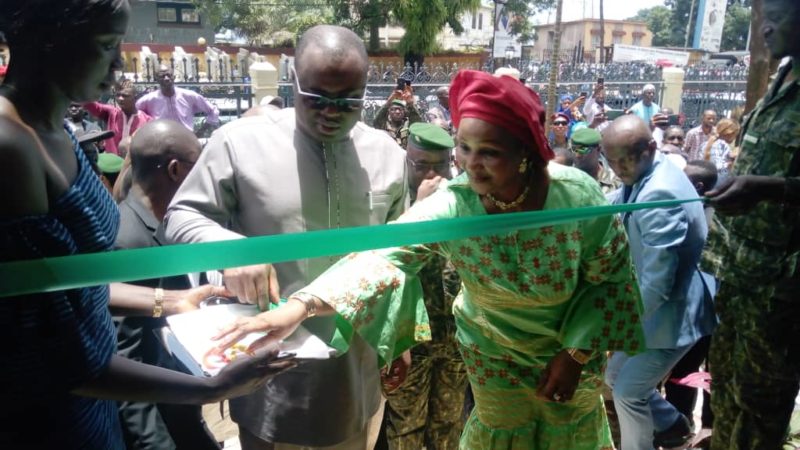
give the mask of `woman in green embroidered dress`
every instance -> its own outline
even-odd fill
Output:
[[[640,302],[623,228],[616,217],[606,216],[584,221],[511,233],[350,254],[276,310],[235,322],[220,333],[220,349],[230,345],[251,331],[269,331],[268,341],[289,335],[303,319],[315,314],[338,314],[337,328],[345,343],[355,331],[375,347],[383,363],[391,361],[406,349],[431,337],[417,272],[434,253],[450,259],[463,280],[463,289],[453,308],[458,330],[457,336],[475,397],[475,406],[459,442],[462,449],[534,450],[593,450],[613,448],[601,397],[602,375],[606,351],[637,351],[643,343],[639,318]],[[549,162],[554,157],[545,137],[542,106],[537,95],[514,79],[464,70],[455,77],[450,92],[453,123],[458,129],[458,153],[466,172],[415,205],[397,221],[406,222],[512,212],[563,209],[606,204],[596,182],[577,170]]]

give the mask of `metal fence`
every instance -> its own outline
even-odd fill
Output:
[[[410,80],[415,84],[431,83],[440,85],[448,84],[459,70],[468,69],[494,72],[496,67],[490,62],[484,65],[474,64],[440,64],[415,66],[405,65],[399,60],[395,63],[370,64],[368,75],[368,83],[394,83],[399,78]],[[643,82],[650,82],[661,81],[662,77],[661,68],[643,63],[611,63],[606,65],[596,64],[559,64],[557,67],[559,83],[566,82],[594,82],[602,76],[606,81]],[[552,65],[543,62],[515,59],[502,66],[516,68],[521,73],[520,78],[531,83],[548,83]]]
[[[175,58],[163,59],[159,56],[140,61],[136,56],[124,62],[124,72],[128,74],[134,82],[150,83],[155,82],[155,75],[159,66],[163,64],[172,69],[176,82],[193,83],[249,83],[249,60],[245,58],[230,60],[223,58],[213,60],[209,58],[205,59],[205,71],[200,71],[200,58]]]
[[[644,85],[649,83],[655,85],[659,95],[663,95],[661,71],[653,66],[637,63],[599,65],[597,64],[558,65],[559,81],[557,88],[558,96],[570,94],[576,97],[582,93],[590,95],[598,78],[602,76],[605,80],[606,92],[606,104],[615,109],[626,109],[638,101]],[[429,107],[438,104],[435,92],[439,87],[448,85],[459,70],[468,69],[493,72],[492,65],[449,64],[423,65],[417,68],[397,62],[396,64],[388,63],[369,65],[366,98],[362,118],[366,123],[371,124],[378,110],[395,89],[399,78],[411,81],[414,91],[418,98],[417,106],[423,114]],[[547,101],[547,86],[551,65],[519,60],[504,67],[513,67],[520,71],[522,79],[541,95],[543,103]],[[283,97],[287,106],[293,106],[293,83],[287,80],[279,83],[278,95]]]
[[[611,63],[605,64],[558,64],[557,95],[570,94],[576,97],[582,93],[590,94],[598,78],[604,78],[606,89],[606,104],[615,109],[627,109],[638,101],[644,84],[653,84],[657,89],[658,103],[663,104],[662,69],[645,63]],[[435,92],[437,88],[448,85],[459,70],[465,69],[493,71],[492,65],[466,64],[438,64],[413,67],[399,61],[392,63],[370,64],[368,74],[366,98],[362,120],[371,124],[377,111],[396,87],[397,79],[402,78],[410,81],[419,100],[417,106],[423,113],[437,102]],[[728,116],[744,104],[747,68],[736,66],[700,66],[687,67],[683,91],[681,112],[686,118],[685,127],[695,126],[704,110],[713,109],[721,116]],[[153,77],[158,63],[194,68],[176,77],[177,85],[193,90],[205,96],[220,109],[223,122],[239,116],[254,104],[253,94],[248,79],[240,77],[242,67],[246,67],[246,59],[231,67],[221,61],[219,82],[197,82],[199,60],[167,60],[147,61],[141,74],[134,73],[135,85],[142,90],[157,89]],[[550,63],[516,60],[507,65],[519,70],[523,79],[547,101],[547,89],[551,67]],[[292,81],[285,79],[278,84],[278,95],[284,98],[286,106],[293,106]],[[128,68],[139,67],[135,57]]]

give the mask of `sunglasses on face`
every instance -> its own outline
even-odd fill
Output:
[[[568,122],[562,121],[556,121],[552,123],[554,124],[552,125],[557,126],[567,126],[568,124]]]
[[[573,144],[571,148],[573,152],[574,152],[581,155],[585,155],[590,153],[596,149],[600,147],[598,146],[593,146],[577,145]]]
[[[302,96],[307,105],[311,108],[317,110],[323,110],[331,106],[340,112],[351,112],[362,107],[364,103],[366,93],[360,98],[338,98],[332,99],[324,96],[303,91],[300,85],[298,76],[294,67],[291,68],[298,94]]]
[[[446,161],[439,163],[416,162],[416,161],[406,158],[408,164],[416,171],[420,173],[426,173],[432,170],[435,172],[444,172],[450,168],[450,162]]]

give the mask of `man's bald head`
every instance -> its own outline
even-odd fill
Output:
[[[149,183],[158,172],[168,167],[171,161],[187,164],[193,164],[199,156],[201,149],[200,143],[194,134],[187,129],[179,122],[164,119],[149,122],[137,130],[131,142],[130,149],[131,165],[133,172],[134,181]]]
[[[360,38],[351,31],[341,27],[322,25],[311,28],[303,34],[298,45],[295,60],[295,113],[297,126],[314,140],[318,142],[334,142],[346,139],[360,118],[366,89],[368,60],[364,45]],[[320,96],[339,101],[336,102],[324,101]]]
[[[131,193],[139,192],[147,198],[150,210],[159,221],[163,220],[167,208],[173,196],[196,162],[201,152],[201,145],[197,138],[179,122],[168,120],[155,120],[138,129],[132,140],[130,151],[132,180]]]
[[[607,159],[613,170],[626,185],[633,185],[651,167],[657,146],[648,125],[638,117],[633,115],[627,115],[614,120],[603,132],[602,146]]]
[[[362,65],[366,73],[368,62],[368,56],[363,42],[360,37],[350,30],[342,27],[329,25],[318,25],[307,30],[300,38],[295,54],[295,66],[299,72],[308,58],[308,64],[315,60],[313,55],[320,52],[324,54],[327,61],[332,64],[338,64],[354,54]]]

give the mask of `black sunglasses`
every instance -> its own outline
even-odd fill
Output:
[[[291,68],[294,78],[295,84],[297,89],[297,93],[302,96],[310,108],[318,110],[323,110],[331,106],[341,112],[351,112],[362,107],[366,98],[337,98],[333,99],[320,95],[312,93],[304,92],[301,87],[294,67]]]
[[[589,146],[585,145],[579,145],[573,144],[571,147],[572,151],[578,154],[584,155],[589,153],[598,148],[600,147],[596,145]]]

